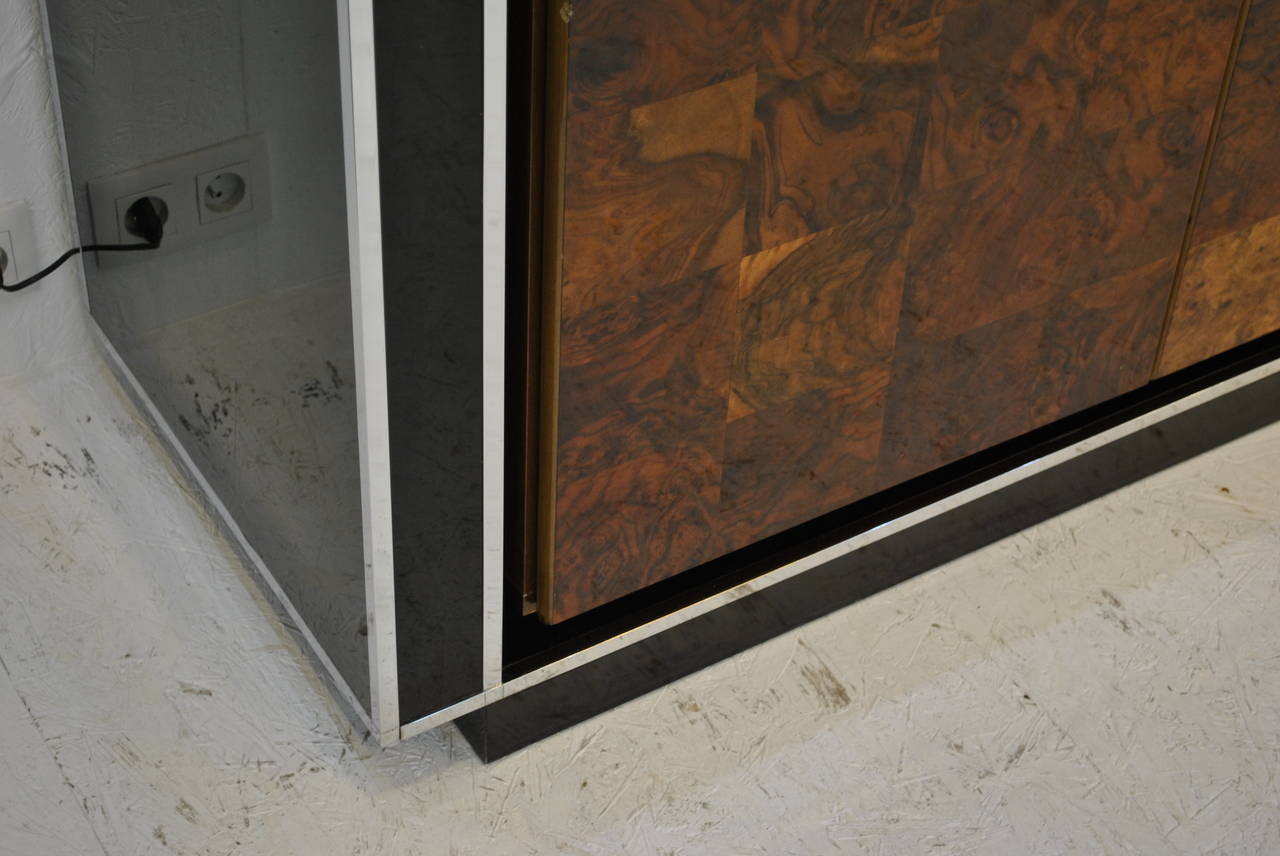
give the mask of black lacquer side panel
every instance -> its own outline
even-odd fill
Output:
[[[457,721],[466,738],[485,761],[497,759],[700,669],[1122,487],[1280,419],[1280,377],[1272,376],[1034,476],[907,530],[503,700]],[[1082,423],[1057,438],[1059,449],[1126,419],[1280,356],[1280,334],[1276,334],[1089,411],[1092,423]],[[1007,443],[1006,460],[1017,461],[1018,452]]]
[[[397,617],[401,722],[412,721],[481,690],[482,570],[482,342],[481,223],[483,104],[483,6],[473,0],[375,0],[378,96]]]
[[[341,47],[336,4],[299,0],[127,4],[50,0],[27,7],[47,9],[71,182],[56,191],[74,197],[81,244],[131,241],[100,208],[111,201],[89,187],[98,179],[200,152],[184,188],[150,171],[124,182],[140,191],[154,186],[174,212],[170,236],[189,230],[178,209],[196,218],[195,173],[244,157],[262,158],[272,199],[261,223],[237,214],[226,222],[233,232],[218,237],[191,227],[185,249],[166,238],[164,252],[84,258],[89,310],[133,378],[121,380],[143,413],[153,404],[178,467],[204,479],[224,512],[199,496],[233,548],[243,552],[246,569],[261,565],[364,711],[370,703],[357,408],[360,379],[355,373],[339,59]],[[266,152],[249,156],[214,148],[246,135],[263,135]],[[0,58],[0,65],[46,62],[35,42]],[[0,32],[10,27],[17,5],[0,9]],[[263,201],[251,171],[247,204]],[[264,578],[256,588],[277,603],[273,587]],[[17,129],[0,123],[0,139],[16,138]],[[12,188],[0,187],[0,199],[9,201]]]

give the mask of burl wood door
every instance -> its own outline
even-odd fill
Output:
[[[1191,247],[1177,290],[1159,366],[1161,373],[1169,373],[1280,328],[1280,0],[1252,0],[1203,196],[1192,233]]]
[[[557,622],[1145,383],[1151,375],[1176,267],[1240,10],[1240,0],[579,0],[552,5],[564,62],[550,76],[564,79],[563,113],[551,116],[553,200],[548,219],[539,610],[547,621]]]

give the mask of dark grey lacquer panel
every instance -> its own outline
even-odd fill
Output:
[[[85,262],[92,313],[198,468],[219,495],[366,711],[370,703],[359,470],[336,7],[316,0],[274,0],[270,4],[215,0],[193,4],[130,4],[128,15],[100,0],[51,0],[48,4],[82,240],[94,237],[87,183],[252,134],[265,134],[270,151],[271,216],[265,223],[155,258],[134,253],[122,266],[100,267],[92,257]],[[196,177],[171,189],[199,211]]]
[[[374,7],[376,41],[394,541],[401,722],[410,722],[481,691],[482,604],[482,353],[481,222],[483,99],[483,5],[475,0],[376,0]]]

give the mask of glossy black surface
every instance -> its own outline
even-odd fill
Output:
[[[81,242],[115,242],[112,225],[93,218],[88,184],[251,135],[262,135],[268,148],[271,211],[265,221],[187,246],[123,259],[84,259],[91,313],[202,476],[211,486],[358,700],[366,710],[370,704],[355,365],[351,316],[337,10],[332,4],[295,0],[250,4],[221,0],[189,4],[121,4],[53,0],[47,4]],[[187,184],[151,185],[171,197],[171,236],[199,221],[196,175]],[[266,198],[265,187],[249,185],[255,206]]]
[[[481,182],[483,114],[483,7],[472,0],[375,0],[375,14],[390,424],[397,628],[401,722],[409,722],[477,693],[481,687],[482,574],[482,381]]]
[[[460,719],[458,725],[481,757],[491,761],[739,652],[1017,532],[1280,419],[1280,377],[1272,376],[1043,472],[845,556],[531,688]],[[915,496],[902,495],[878,511],[865,508],[858,519],[826,519],[826,534],[794,529],[787,539],[772,541],[774,562],[766,554],[739,558],[739,568],[702,569],[700,596],[744,578],[743,564],[756,572],[863,530],[973,483],[1011,469],[1280,356],[1280,334],[1275,334],[1064,421],[905,485]],[[691,599],[688,587],[682,595],[668,591],[666,601],[623,602],[631,617],[598,615],[593,625],[581,620],[569,631],[539,633],[525,621],[508,628],[508,644],[524,647],[525,660],[509,664],[507,678],[638,623],[637,617],[664,612]]]

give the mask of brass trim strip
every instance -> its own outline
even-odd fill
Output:
[[[1212,169],[1219,137],[1239,56],[1252,6],[1252,0],[1242,0],[1240,11],[1220,90],[1188,221],[1175,269],[1169,297],[1151,372],[1151,379],[1161,377],[1160,367],[1163,361],[1177,303],[1190,254],[1208,180]]]
[[[547,8],[544,0],[526,0],[528,17],[521,20],[521,31],[512,35],[521,41],[520,54],[529,64],[510,68],[512,90],[519,90],[524,122],[512,131],[512,147],[520,161],[510,163],[511,171],[519,170],[518,195],[513,197],[513,216],[521,219],[516,225],[514,255],[510,270],[513,283],[513,308],[519,328],[513,331],[517,353],[513,356],[523,385],[513,400],[512,425],[522,434],[512,491],[519,497],[518,513],[513,521],[517,542],[509,573],[521,592],[521,611],[524,616],[538,611],[538,531],[541,394],[541,346],[543,257],[543,183],[545,167],[546,103]]]
[[[563,237],[567,108],[569,22],[572,16],[571,0],[547,0],[546,104],[545,166],[543,176],[543,244],[542,312],[541,419],[539,435],[538,572],[538,614],[547,623],[556,623],[554,574],[556,517]]]

